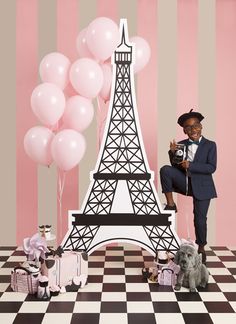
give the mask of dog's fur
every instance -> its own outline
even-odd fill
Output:
[[[180,266],[180,270],[177,276],[177,282],[174,289],[178,291],[183,287],[189,288],[190,292],[195,292],[197,286],[204,287],[207,285],[209,278],[209,273],[206,267],[202,262],[201,256],[193,246],[186,244],[182,244],[177,252],[175,256],[175,263]]]

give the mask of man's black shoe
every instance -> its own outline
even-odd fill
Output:
[[[173,206],[167,205],[165,206],[164,210],[174,210],[177,214],[177,207],[175,203]]]

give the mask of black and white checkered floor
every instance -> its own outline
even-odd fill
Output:
[[[12,268],[26,259],[21,248],[9,247],[0,247],[0,323],[4,324],[49,323],[65,324],[70,323],[97,324],[162,324],[175,323],[200,324],[223,324],[236,324],[236,248],[212,247],[207,249],[207,264],[210,274],[210,280],[206,289],[201,288],[195,293],[190,293],[183,287],[180,292],[174,292],[173,288],[146,281],[142,278],[141,269],[152,264],[153,257],[146,251],[132,245],[125,244],[116,246],[109,246],[98,250],[89,257],[89,274],[88,285],[78,292],[68,292],[55,297],[51,297],[50,301],[39,301],[33,296],[22,293],[12,292],[10,286],[10,273]]]

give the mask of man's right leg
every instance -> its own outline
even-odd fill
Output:
[[[170,210],[177,210],[173,197],[173,192],[177,192],[183,194],[185,194],[186,190],[186,178],[185,173],[178,169],[174,167],[168,165],[164,165],[160,170],[160,177],[162,189],[162,192],[165,194],[167,206],[166,205],[165,209]]]

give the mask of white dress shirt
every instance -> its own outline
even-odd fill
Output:
[[[193,161],[198,148],[198,145],[196,144],[192,144],[188,146],[187,155],[187,159],[190,163],[191,162]],[[202,135],[199,139],[199,143],[201,141],[202,137]],[[193,141],[189,139],[190,142],[194,142]]]

